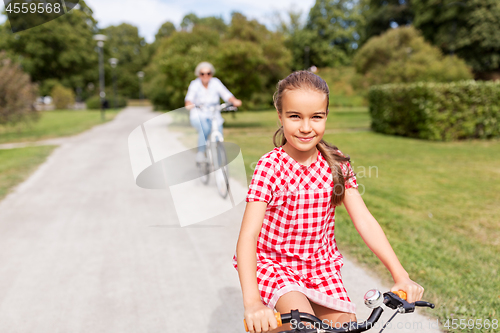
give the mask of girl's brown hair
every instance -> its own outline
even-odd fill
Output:
[[[327,114],[328,116],[329,94],[329,90],[328,86],[324,80],[318,76],[308,71],[298,71],[291,74],[284,79],[278,82],[276,91],[273,97],[276,110],[282,115],[282,100],[285,92],[300,89],[308,89],[322,93],[327,96]],[[329,165],[332,173],[334,185],[331,202],[333,206],[337,206],[343,203],[345,195],[345,182],[351,175],[346,179],[343,175],[341,164],[350,161],[350,157],[341,155],[337,147],[322,140],[316,146]],[[275,133],[273,137],[273,142],[276,147],[282,146],[287,142],[283,132],[283,125]]]

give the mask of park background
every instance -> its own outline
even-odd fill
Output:
[[[236,10],[228,16],[187,13],[175,23],[164,21],[151,43],[140,35],[138,27],[128,23],[102,27],[85,1],[67,14],[53,21],[20,33],[12,34],[7,20],[0,27],[0,143],[31,142],[76,134],[102,122],[100,114],[98,55],[93,37],[98,33],[107,36],[104,47],[106,94],[112,109],[106,110],[106,121],[110,121],[126,105],[151,104],[159,113],[181,107],[196,64],[202,61],[213,62],[217,76],[244,103],[239,113],[225,117],[224,138],[241,146],[249,180],[256,161],[273,147],[271,137],[277,127],[276,115],[272,108],[272,96],[277,82],[294,70],[311,69],[325,79],[330,86],[330,111],[325,139],[352,156],[354,169],[365,192],[362,198],[384,229],[396,252],[413,279],[426,287],[426,298],[439,306],[432,313],[445,322],[448,318],[498,320],[500,309],[500,280],[498,276],[498,257],[500,250],[500,141],[500,84],[500,2],[494,0],[442,1],[419,0],[407,1],[344,0],[332,1],[317,1],[306,11],[291,5],[288,10],[276,10],[260,21]],[[4,197],[33,172],[51,153],[55,145],[0,150],[0,198]],[[390,281],[388,273],[364,244],[342,207],[338,213],[337,232],[341,251]],[[38,111],[48,107],[39,101],[41,96],[51,96],[53,111]],[[495,331],[490,329],[466,329],[462,331]],[[109,61],[112,57],[118,60],[115,68]],[[73,110],[84,105],[88,110]]]

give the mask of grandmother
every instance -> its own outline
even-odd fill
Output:
[[[207,111],[209,107],[219,105],[221,97],[226,102],[230,102],[236,107],[241,106],[242,102],[233,95],[224,85],[219,79],[214,77],[215,69],[211,63],[207,62],[200,62],[195,69],[195,75],[198,77],[190,83],[185,99],[185,104],[186,108],[190,109],[190,119],[192,126],[196,128],[198,132],[198,152],[196,158],[197,163],[205,162],[206,141],[211,129],[211,113]],[[224,121],[219,110],[214,118],[222,134],[222,125]]]

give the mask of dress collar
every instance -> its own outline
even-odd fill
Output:
[[[294,166],[296,166],[302,168],[310,168],[314,166],[321,161],[319,160],[322,159],[322,155],[320,151],[318,149],[318,153],[317,160],[312,163],[308,166],[306,166],[300,163],[295,160],[284,150],[282,146],[281,146],[278,148],[285,160],[289,162]]]

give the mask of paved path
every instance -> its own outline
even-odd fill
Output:
[[[127,138],[132,129],[158,115],[143,107],[128,107],[112,121],[64,141],[35,172],[0,203],[0,332],[39,333],[118,333],[195,332],[199,333],[242,332],[242,303],[237,274],[230,264],[245,204],[203,223],[180,228],[169,191],[141,189],[134,184],[128,153]],[[388,289],[348,261],[343,272],[351,296],[357,304],[366,290],[375,287]],[[388,332],[414,332],[410,330],[393,329]],[[407,315],[408,320],[415,321],[419,317]],[[427,328],[427,319],[420,318]]]

